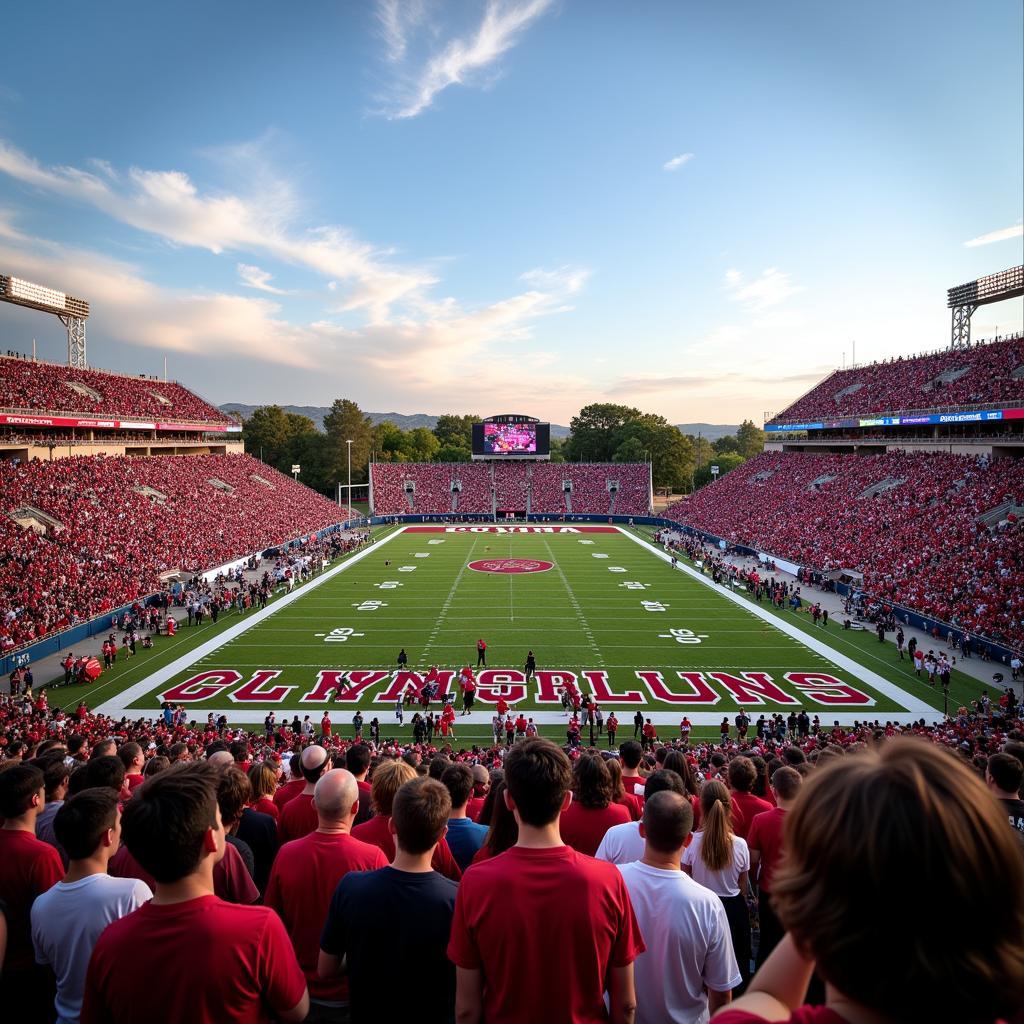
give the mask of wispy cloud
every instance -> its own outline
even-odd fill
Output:
[[[969,240],[962,244],[966,247],[977,247],[1024,236],[1024,224],[1019,223],[1013,226],[993,231]]]
[[[403,316],[346,327],[327,315],[311,322],[294,322],[275,299],[184,288],[167,288],[148,280],[137,266],[96,253],[29,236],[16,226],[14,214],[0,207],[0,266],[43,284],[53,284],[90,300],[92,336],[205,358],[235,354],[316,374],[317,388],[331,375],[325,367],[338,366],[337,387],[375,391],[386,378],[390,395],[434,397],[473,364],[475,387],[508,397],[521,380],[524,366],[536,367],[548,354],[530,349],[534,326],[542,319],[571,310],[589,275],[581,267],[535,268],[520,276],[524,287],[490,303],[467,305],[452,297],[436,299],[424,295]],[[574,380],[558,380],[564,395],[584,388],[578,375]],[[263,281],[261,268],[240,264],[259,281]]]
[[[409,33],[422,24],[426,14],[426,7],[423,0],[377,0],[377,19],[381,36],[385,43],[387,59],[394,62],[403,60],[406,56]]]
[[[433,274],[420,268],[402,267],[387,262],[385,255],[340,226],[298,227],[297,220],[301,205],[290,182],[282,179],[264,180],[252,196],[201,191],[182,170],[157,171],[133,168],[123,175],[104,163],[101,174],[69,166],[48,167],[0,139],[0,172],[35,188],[94,206],[114,219],[177,245],[198,247],[217,254],[229,251],[269,254],[288,263],[303,266],[327,278],[349,282],[351,292],[347,300],[349,308],[367,307],[378,320],[387,318],[387,304],[413,295],[436,282]]]
[[[691,161],[696,154],[690,153],[683,153],[672,158],[663,164],[663,170],[668,171],[674,171]]]
[[[431,106],[439,93],[451,86],[472,84],[502,56],[519,42],[524,32],[553,5],[553,0],[487,0],[482,20],[471,32],[449,40],[418,67],[401,70],[386,112],[391,119],[406,119],[416,117]],[[412,18],[403,4],[394,0],[378,0],[377,11],[390,62],[399,64],[406,59],[409,31],[424,21],[422,10]]]
[[[271,285],[272,275],[258,266],[242,263],[237,263],[237,270],[240,280],[246,287],[276,295],[287,295],[287,291]]]
[[[726,271],[725,280],[726,292],[730,299],[743,304],[754,310],[761,310],[781,303],[793,295],[798,293],[804,289],[792,283],[790,275],[776,268],[766,268],[758,278],[748,281],[739,270],[732,268]]]

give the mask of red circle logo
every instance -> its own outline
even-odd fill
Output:
[[[512,558],[494,559],[479,560],[468,563],[468,568],[478,572],[508,574],[518,574],[544,572],[548,571],[554,567],[554,563],[548,561]]]

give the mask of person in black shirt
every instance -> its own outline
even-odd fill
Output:
[[[990,790],[1007,812],[1010,827],[1016,830],[1023,843],[1024,841],[1024,800],[1020,800],[1020,791],[1024,778],[1024,765],[1018,758],[1006,753],[996,753],[988,759],[985,780]]]
[[[431,869],[431,860],[436,846],[444,834],[452,806],[447,787],[428,777],[419,777],[402,785],[394,798],[391,821],[395,830],[396,855],[392,865],[375,871],[348,873],[335,890],[321,937],[318,972],[323,979],[340,976],[343,962],[349,979],[351,1024],[380,1021],[383,1007],[388,1020],[416,1020],[418,1024],[453,1024],[455,1017],[455,968],[446,954],[458,885]],[[413,976],[430,978],[431,998],[424,1001],[420,986],[396,984],[396,979]]]

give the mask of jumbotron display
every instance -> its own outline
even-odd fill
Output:
[[[550,425],[519,413],[487,417],[483,422],[473,426],[473,459],[547,459],[550,452]]]

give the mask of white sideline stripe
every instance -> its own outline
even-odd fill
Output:
[[[866,683],[919,717],[938,716],[937,721],[942,721],[942,714],[933,707],[814,637],[768,612],[755,603],[751,602],[686,565],[682,560],[677,560],[677,567],[692,578],[700,582],[816,653],[826,656],[830,661],[852,673],[855,679]],[[620,532],[665,562],[671,564],[671,556],[639,537],[620,528]],[[863,715],[857,720],[863,720]]]
[[[930,725],[943,721],[942,713],[921,701],[813,637],[806,634],[698,573],[681,562],[676,563],[681,570],[810,649],[823,655],[906,708],[906,712],[891,711],[883,717],[870,705],[857,712],[833,713],[829,706],[816,710],[825,725],[838,721],[841,726],[852,726],[855,722],[874,721],[908,722],[924,718]],[[403,526],[342,563],[155,672],[94,709],[94,713],[115,718],[127,713],[156,717],[156,708],[132,708],[133,702],[155,689],[287,606],[406,531]],[[695,725],[718,725],[725,714],[734,717],[737,707],[714,712],[689,711],[683,704],[677,711],[649,711],[646,704],[621,707],[619,736],[631,739],[632,715],[638,707],[656,725],[677,725],[685,713]],[[383,705],[354,705],[351,709],[340,705],[274,708],[282,722],[295,714],[316,716],[316,725],[325,709],[337,714],[362,710],[365,718],[378,708],[388,717],[380,725],[385,734],[397,727],[393,717],[393,704]],[[197,706],[193,711],[204,714],[226,715],[230,721],[240,724],[262,724],[268,709],[248,711],[235,706],[223,710]],[[533,711],[532,716],[537,725],[550,725],[568,722],[565,713],[557,711]],[[668,564],[672,558],[642,539],[620,527],[618,531]],[[490,725],[493,710],[456,718],[456,733],[459,721],[471,725]],[[748,702],[745,706],[750,713],[759,706]],[[337,728],[343,724],[340,719],[332,724]]]
[[[94,713],[113,717],[124,713],[136,699],[169,681],[175,676],[313,590],[401,534],[405,530],[400,530],[370,544],[363,550],[348,558],[340,564],[294,590],[267,607],[255,613],[123,691],[94,710]]]

